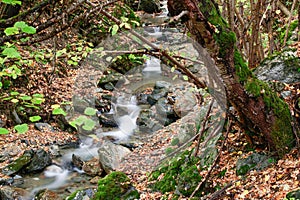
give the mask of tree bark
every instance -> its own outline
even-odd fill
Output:
[[[269,88],[267,84],[257,79],[249,69],[236,47],[236,38],[234,32],[232,32],[225,20],[221,17],[220,12],[216,4],[213,0],[176,0],[176,6],[168,9],[175,9],[179,12],[185,10],[189,11],[188,20],[186,25],[194,39],[207,49],[211,56],[215,61],[220,73],[226,88],[227,96],[228,101],[233,105],[238,112],[241,121],[247,129],[259,134],[265,141],[270,149],[277,152],[281,156],[288,152],[295,145],[295,137],[292,129],[290,112],[286,103],[282,100]],[[195,7],[199,8],[196,11]]]

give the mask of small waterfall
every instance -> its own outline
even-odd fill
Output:
[[[116,123],[118,124],[118,130],[115,131],[105,132],[101,135],[106,136],[108,136],[113,137],[116,141],[117,142],[121,141],[128,140],[131,135],[133,134],[135,129],[137,128],[136,121],[138,117],[140,112],[140,108],[137,105],[136,96],[131,96],[128,102],[127,100],[120,97],[119,97],[116,104],[113,104]],[[127,113],[120,116],[118,110],[119,108],[123,111],[128,112]]]

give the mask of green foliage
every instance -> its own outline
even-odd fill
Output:
[[[130,179],[122,172],[113,172],[98,181],[98,190],[97,192],[92,199],[93,200],[109,200],[113,199],[115,200],[119,200],[123,199],[124,200],[135,199],[139,199],[139,193],[134,189],[133,188],[130,182]]]
[[[18,131],[17,132],[17,133],[22,134],[26,133],[28,130],[29,129],[28,124],[23,124],[19,125],[16,125],[14,128],[14,130]]]
[[[55,104],[50,107],[53,109],[52,112],[53,115],[61,115],[66,116],[67,114],[60,106],[59,104]]]
[[[19,5],[23,4],[22,3],[21,1],[15,0],[2,0],[2,3],[13,5],[13,6],[18,4]]]
[[[32,122],[36,122],[40,120],[42,118],[39,116],[31,116],[33,117],[29,117],[29,120]]]
[[[157,190],[163,193],[172,192],[176,190],[177,195],[179,193],[185,197],[190,196],[195,189],[202,178],[199,172],[201,169],[197,166],[200,160],[200,159],[191,155],[193,151],[185,151],[167,163],[163,164],[160,168],[153,172],[149,180],[155,182],[150,186],[155,190]],[[197,197],[201,196],[201,190],[195,194]]]
[[[1,126],[0,131],[0,135],[9,134],[9,130],[5,129],[7,128],[2,128]]]
[[[31,109],[35,109],[39,110],[40,108],[40,106],[45,100],[43,95],[37,93],[30,96],[24,94],[20,94],[20,93],[15,91],[11,91],[10,93],[0,97],[0,101],[1,100],[6,103],[11,105],[12,107],[17,109],[17,111],[24,111],[26,112],[25,108]]]
[[[95,115],[97,110],[95,108],[87,107],[84,112],[85,115],[91,116]]]
[[[77,129],[78,127],[76,126],[82,127],[84,130],[89,131],[94,130],[92,129],[96,126],[96,122],[90,118],[86,116],[82,115],[81,115],[75,119],[74,120],[70,122],[70,125]]]
[[[13,27],[9,27],[4,30],[4,32],[6,35],[6,36],[18,34],[21,32],[21,33],[34,34],[36,33],[36,29],[34,27],[30,26],[26,23],[23,21],[19,21],[15,23]]]

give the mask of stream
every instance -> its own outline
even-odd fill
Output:
[[[198,91],[193,84],[187,84],[187,77],[174,67],[172,69],[155,56],[148,55],[146,61],[138,67],[131,69],[117,80],[111,93],[109,108],[106,112],[98,109],[97,114],[113,120],[111,124],[116,123],[116,127],[107,127],[100,125],[98,116],[88,116],[89,122],[96,126],[91,130],[84,130],[78,126],[79,137],[81,142],[78,148],[65,149],[61,150],[62,156],[54,159],[53,164],[49,166],[41,173],[22,177],[22,184],[17,186],[24,189],[30,193],[21,199],[26,200],[33,200],[38,192],[45,189],[55,191],[62,199],[79,188],[90,188],[90,197],[95,191],[97,184],[91,184],[92,178],[80,167],[74,164],[74,154],[81,162],[88,162],[95,158],[99,159],[99,150],[107,141],[119,148],[127,148],[123,151],[128,153],[134,148],[143,148],[146,138],[150,138],[165,127],[190,114],[194,124],[197,117],[192,116],[193,112],[200,113],[203,118],[206,114],[204,110],[202,113],[197,97]],[[154,44],[174,52],[183,57],[187,57],[187,63],[194,74],[204,80],[217,101],[213,106],[217,116],[222,118],[223,109],[226,104],[225,92],[221,85],[217,72],[213,67],[209,68],[207,65],[213,65],[204,50],[196,47],[193,41],[174,28],[163,28],[154,24],[153,19],[160,23],[167,18],[167,1],[162,1],[162,13],[154,18],[145,16],[145,20],[154,25],[135,30]],[[93,53],[86,60],[79,72],[74,91],[74,96],[79,96],[81,100],[73,101],[74,110],[67,112],[71,116],[67,120],[83,114],[86,107],[96,108],[96,96],[107,96],[106,91],[98,87],[98,80],[111,64],[111,58],[118,56],[117,52],[127,51],[133,49],[144,49],[148,47],[129,33],[121,33],[116,36],[108,38],[99,45],[100,55]],[[211,123],[210,128],[213,133],[210,137],[217,138],[212,141],[217,141],[224,121],[217,119],[218,123]],[[183,129],[178,135],[179,146],[194,136]],[[203,142],[214,149],[214,143],[208,140]],[[201,95],[210,95],[202,91]]]

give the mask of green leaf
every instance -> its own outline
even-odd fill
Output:
[[[10,132],[5,128],[0,128],[0,135],[8,134]]]
[[[7,36],[12,35],[20,33],[19,32],[18,28],[14,27],[9,27],[5,29],[4,32],[6,35]]]
[[[92,116],[95,115],[97,110],[93,108],[89,107],[87,107],[84,112],[85,116],[86,115]]]
[[[35,34],[36,33],[36,29],[34,27],[30,26],[27,26],[21,29],[22,31],[22,32],[30,34]]]
[[[19,28],[20,29],[24,28],[28,26],[24,21],[19,21],[15,23],[14,26],[15,28]]]
[[[57,108],[53,109],[52,114],[55,115],[61,115],[66,116],[67,114],[63,109],[59,107],[60,108]]]
[[[19,4],[17,5],[21,5],[21,1],[15,0],[2,0],[2,3],[14,5]]]
[[[119,26],[115,24],[115,25],[112,26],[112,30],[111,33],[113,37],[116,33],[117,35],[118,29],[119,31]]]
[[[0,88],[4,87],[3,86],[2,82],[0,80]]]
[[[92,119],[88,119],[84,121],[84,126],[82,127],[84,130],[91,131],[95,126],[96,124]]]
[[[20,100],[27,101],[31,100],[33,98],[31,96],[23,95],[25,96],[20,96],[18,97]]]
[[[188,81],[189,80],[188,76],[184,75],[183,76],[183,80]]]
[[[14,48],[10,48],[12,47],[8,48],[5,48],[2,52],[2,54],[8,57],[9,58],[19,58],[21,57],[19,52]]]
[[[27,132],[29,128],[27,124],[23,124],[19,125],[17,125],[13,128],[20,134],[23,134]]]
[[[12,99],[11,102],[14,103],[18,103],[20,101],[17,99]]]
[[[19,92],[15,91],[11,91],[10,94],[12,96],[16,96],[20,94]]]
[[[35,93],[37,94],[33,94],[32,97],[40,98],[44,98],[44,95],[43,94]]]
[[[32,122],[36,122],[40,120],[42,118],[39,116],[33,116],[28,119]]]

